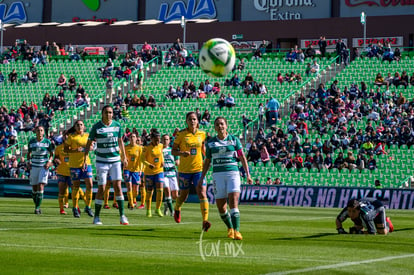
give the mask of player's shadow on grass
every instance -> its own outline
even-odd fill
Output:
[[[339,235],[336,233],[322,233],[318,234],[306,236],[296,237],[276,238],[272,238],[271,240],[287,240],[304,239],[308,239],[319,238],[334,235]]]

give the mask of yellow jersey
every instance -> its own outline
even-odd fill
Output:
[[[144,146],[142,153],[141,160],[144,164],[144,175],[155,175],[160,173],[163,172],[164,159],[163,158],[163,146],[161,143],[156,146],[154,146],[151,144]],[[151,163],[155,166],[152,170],[149,166],[150,165],[145,164],[145,162]]]
[[[132,146],[131,144],[125,146],[125,152],[128,163],[127,167],[124,167],[124,169],[129,171],[132,172],[142,172],[143,168],[142,166],[141,157],[143,149],[143,147],[139,145]]]
[[[65,142],[66,145],[72,150],[76,150],[80,147],[85,147],[87,143],[89,135],[88,133],[83,133],[85,134],[81,135],[75,133],[70,135],[69,135]],[[79,168],[83,167],[84,163],[83,161],[84,159],[84,150],[81,152],[69,153],[69,167],[72,168]],[[87,156],[86,163],[88,165],[92,164],[91,163],[89,156]]]
[[[174,145],[178,146],[180,151],[189,151],[190,155],[186,157],[180,156],[180,162],[178,166],[178,172],[185,173],[193,173],[202,172],[203,160],[202,154],[204,153],[204,142],[206,138],[206,133],[203,131],[197,130],[195,134],[191,133],[188,129],[183,129],[177,133],[176,138],[174,141]]]
[[[56,171],[57,174],[63,176],[70,176],[70,170],[68,165],[69,159],[69,154],[64,151],[64,144],[59,144],[55,149],[55,158],[60,160],[60,164],[57,166]]]

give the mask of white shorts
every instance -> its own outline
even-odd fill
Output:
[[[171,191],[175,191],[179,190],[178,184],[177,177],[164,177],[164,188],[170,188]]]
[[[217,199],[221,199],[228,198],[228,194],[237,192],[240,193],[240,187],[241,183],[239,171],[229,171],[225,172],[217,172],[213,173],[213,181],[215,198]]]
[[[48,177],[49,171],[43,167],[33,167],[33,165],[30,171],[30,185],[37,185],[40,183],[42,183],[46,185],[48,184]]]
[[[121,162],[109,163],[104,163],[96,162],[96,170],[98,182],[98,185],[106,185],[108,175],[109,175],[111,180],[114,181],[122,180],[122,175]]]

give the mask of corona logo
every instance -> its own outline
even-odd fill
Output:
[[[100,5],[100,0],[82,0],[82,1],[87,7],[93,11],[97,11],[99,9]]]

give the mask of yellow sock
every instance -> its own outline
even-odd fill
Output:
[[[147,211],[149,209],[151,209],[151,205],[152,201],[153,190],[146,192],[146,207]]]
[[[141,187],[140,189],[141,197],[141,205],[144,205],[146,198],[146,189],[145,187]]]
[[[137,189],[136,190],[135,186],[133,186],[132,195],[132,201],[134,206],[137,202],[136,199],[136,198],[138,194]]]
[[[69,196],[69,188],[67,187],[64,194],[64,204],[68,204]]]
[[[80,199],[80,198],[86,202],[85,194],[82,188],[79,188],[79,195],[78,199]]]
[[[104,192],[104,205],[108,205],[109,198],[110,188],[111,186],[109,182],[108,182],[105,187]]]
[[[72,189],[72,198],[73,208],[78,208],[79,193],[79,189],[81,188],[73,186]]]
[[[181,211],[181,208],[184,202],[183,200],[182,202],[180,197],[177,197],[176,202],[174,209],[174,210]]]
[[[127,194],[128,198],[128,202],[129,206],[133,207],[134,203],[133,205],[133,191],[128,191]]]
[[[87,207],[91,207],[91,204],[93,195],[92,190],[86,190],[85,199],[85,203]]]
[[[160,209],[162,204],[163,196],[163,188],[158,188],[156,191],[156,209]]]
[[[203,198],[205,199],[200,199],[200,208],[203,220],[203,221],[207,221],[208,220],[209,208],[209,204],[207,198]]]
[[[59,195],[58,198],[59,206],[60,210],[63,210],[64,206],[64,199],[65,199],[64,195]]]

